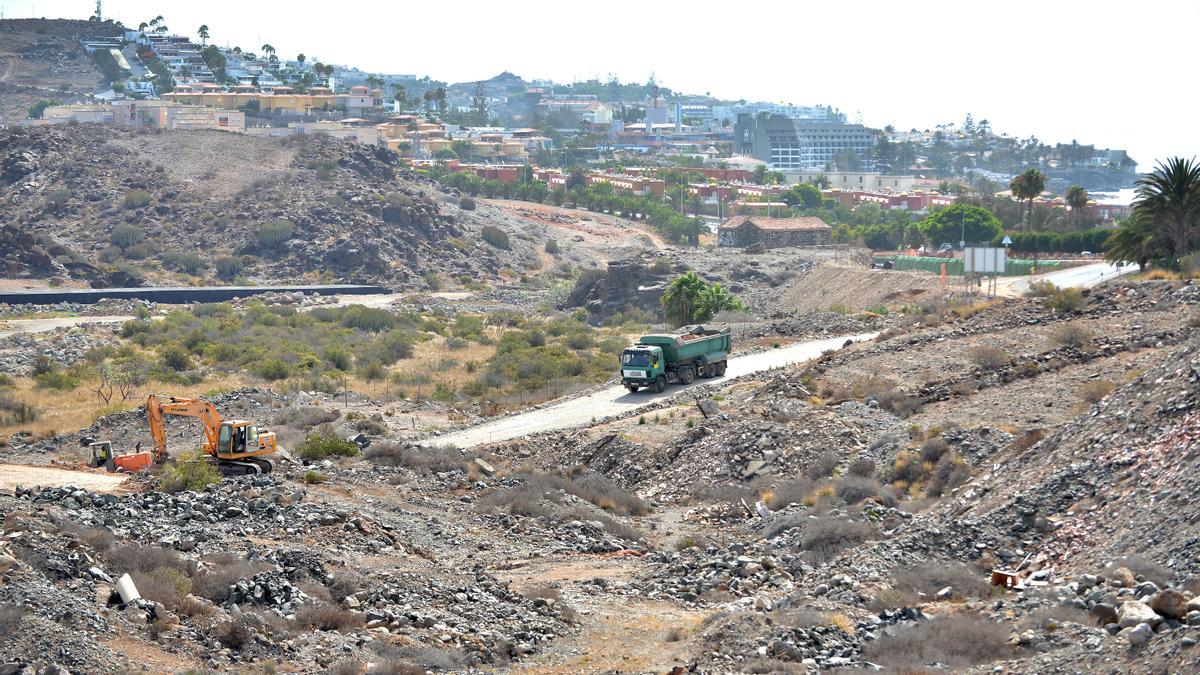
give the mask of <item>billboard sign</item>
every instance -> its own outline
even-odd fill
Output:
[[[1006,267],[1006,249],[1002,247],[965,247],[964,252],[964,273],[989,274],[1004,274]]]

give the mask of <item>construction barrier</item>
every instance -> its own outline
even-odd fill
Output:
[[[877,265],[885,261],[892,261],[895,270],[912,270],[925,271],[940,275],[963,276],[963,260],[959,258],[948,258],[921,256],[875,256],[874,261]],[[1005,276],[1025,276],[1030,275],[1034,267],[1034,260],[1014,259],[1009,258],[1006,262]],[[1060,261],[1052,260],[1042,260],[1037,262],[1038,272],[1052,271],[1060,266]]]

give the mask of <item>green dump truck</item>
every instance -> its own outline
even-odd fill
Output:
[[[689,385],[697,376],[707,378],[724,375],[731,346],[731,333],[728,327],[717,329],[698,325],[684,327],[674,334],[652,334],[644,336],[635,344],[625,349],[621,356],[621,371],[622,383],[631,393],[643,388],[652,388],[657,392],[663,392],[670,380]]]

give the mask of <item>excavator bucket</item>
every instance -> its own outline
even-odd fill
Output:
[[[116,468],[128,472],[138,472],[148,470],[152,463],[152,456],[150,450],[144,450],[139,452],[133,452],[114,456],[112,462]]]

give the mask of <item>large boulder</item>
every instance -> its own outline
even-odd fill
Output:
[[[1188,598],[1182,593],[1173,589],[1165,589],[1154,595],[1150,602],[1150,607],[1157,613],[1162,616],[1179,620],[1183,619],[1188,614]]]
[[[1118,625],[1122,628],[1127,628],[1136,626],[1143,623],[1149,624],[1151,627],[1155,626],[1163,620],[1152,608],[1144,603],[1137,601],[1125,601],[1121,606],[1118,615]]]

